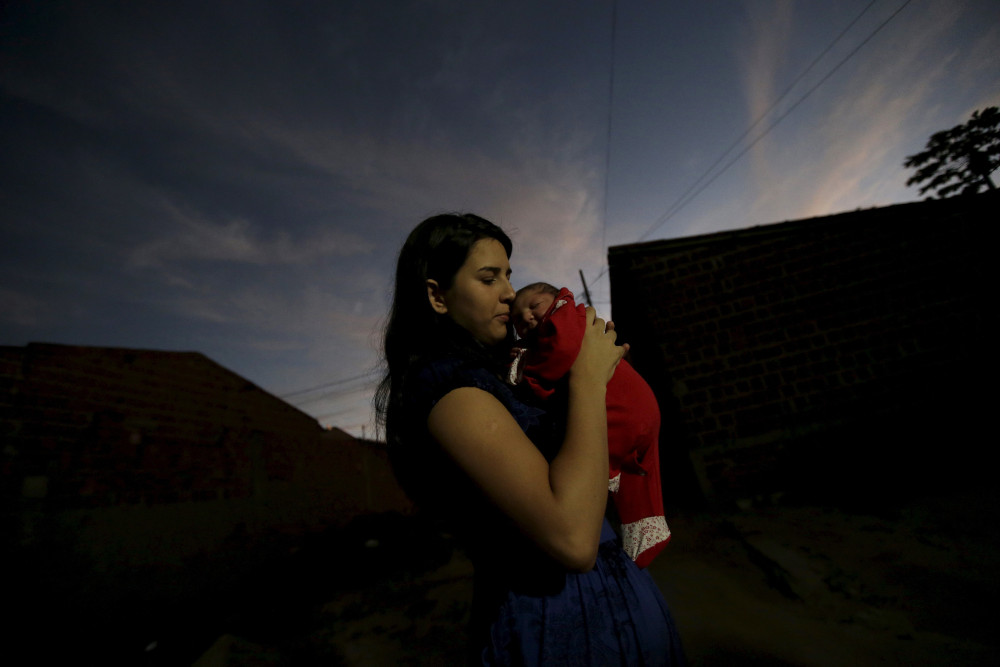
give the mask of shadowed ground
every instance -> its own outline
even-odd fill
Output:
[[[966,492],[945,497],[926,498],[868,515],[814,506],[773,506],[722,513],[689,514],[672,518],[673,540],[651,568],[674,613],[691,665],[969,665],[996,664],[1000,653],[993,602],[1000,591],[1000,539],[995,530],[1000,514],[995,493]],[[271,606],[250,604],[231,620],[197,662],[200,667],[223,665],[278,665],[320,662],[336,665],[460,665],[471,589],[471,566],[458,550],[448,553],[446,539],[402,542],[390,538],[367,547],[366,565],[327,600],[272,599]],[[420,566],[411,569],[402,562],[408,558]],[[374,524],[367,528],[374,536],[380,529]]]
[[[723,512],[687,513],[669,519],[675,537],[650,568],[673,612],[691,665],[1000,665],[1000,636],[996,632],[995,601],[1000,593],[1000,505],[996,491],[967,490],[917,499],[865,513],[815,505],[773,504]],[[384,515],[364,518],[347,527],[274,552],[267,567],[237,572],[201,567],[197,587],[188,582],[177,590],[203,590],[203,595],[167,600],[151,592],[111,602],[95,583],[77,602],[45,594],[44,586],[23,587],[40,593],[20,604],[8,625],[11,651],[34,656],[38,662],[110,664],[227,666],[328,665],[459,665],[462,661],[472,585],[472,565],[439,526],[417,518]],[[48,572],[43,558],[33,570]]]

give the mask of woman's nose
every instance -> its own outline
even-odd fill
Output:
[[[501,301],[505,303],[512,303],[516,295],[516,292],[509,281],[505,281],[505,289],[501,295]]]

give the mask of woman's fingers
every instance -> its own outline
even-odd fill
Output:
[[[605,335],[609,335],[612,341],[616,341],[617,335],[614,322],[610,320],[604,320],[596,315],[596,310],[589,306],[586,308],[587,320],[591,327],[599,331],[603,331]]]
[[[624,346],[619,346],[615,344],[617,333],[613,322],[597,317],[596,312],[592,307],[586,307],[586,321],[589,325],[586,330],[581,345],[581,350],[574,365],[573,370],[579,374],[594,372],[606,382],[610,379],[615,369],[628,348]]]
[[[596,310],[592,307],[587,305],[586,310],[587,320],[590,325],[604,330],[605,334],[615,329],[615,326],[612,320],[604,320],[596,315]]]
[[[597,316],[595,309],[589,306],[586,309],[588,323],[593,326],[602,327],[605,333],[610,333],[615,331],[615,323],[611,320],[604,320]]]

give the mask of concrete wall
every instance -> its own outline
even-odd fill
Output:
[[[729,499],[784,491],[846,493],[849,485],[909,487],[940,484],[974,464],[964,457],[976,450],[972,440],[984,416],[985,318],[993,298],[988,289],[986,231],[998,214],[998,197],[986,195],[900,205],[709,235],[611,248],[609,254],[613,315],[623,340],[634,342],[636,367],[650,378],[666,408],[664,445],[681,451],[664,475],[688,495],[696,488],[711,499]]]

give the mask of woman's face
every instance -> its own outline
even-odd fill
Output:
[[[445,313],[482,343],[492,346],[501,342],[507,337],[510,308],[516,294],[510,283],[511,270],[504,246],[495,239],[488,238],[477,241],[471,248],[464,263],[455,275],[451,287],[442,294],[437,304],[432,293],[432,305],[438,312]]]

